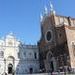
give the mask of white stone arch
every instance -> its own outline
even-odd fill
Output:
[[[8,70],[10,63],[12,65],[12,69],[14,74],[15,68],[15,58],[12,56],[8,56],[5,62],[6,68],[5,66],[6,70],[5,72],[8,74]]]
[[[15,58],[12,56],[8,56],[7,61],[12,64],[14,64],[14,62]]]

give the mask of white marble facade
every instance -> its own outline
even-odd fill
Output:
[[[39,72],[39,51],[37,46],[35,45],[26,45],[16,39],[14,35],[11,33],[9,34],[5,37],[5,38],[0,40],[0,75],[4,73],[11,74],[11,73],[18,74],[33,73]]]

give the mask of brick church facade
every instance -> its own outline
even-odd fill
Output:
[[[75,70],[75,18],[68,17],[64,16],[56,15],[52,5],[51,4],[51,8],[50,13],[47,12],[47,8],[45,8],[45,12],[44,16],[41,16],[41,37],[38,43],[40,59],[40,67],[43,71],[48,72],[52,71],[56,71],[60,70],[61,71],[65,70],[66,71],[70,69],[73,71]]]
[[[11,33],[7,35],[6,35],[4,39],[0,39],[0,75],[6,75],[4,74],[11,75],[18,75],[34,73],[39,73],[40,71],[43,72],[48,72],[65,71],[71,71],[75,72],[75,18],[68,17],[64,16],[57,15],[54,10],[52,5],[50,2],[50,12],[48,12],[46,7],[45,6],[45,11],[43,17],[41,14],[41,37],[39,41],[38,42],[38,46],[36,45],[27,45],[18,40],[15,36]]]

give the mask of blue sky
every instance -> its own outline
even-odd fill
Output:
[[[40,12],[41,14],[44,10],[44,6],[46,5],[50,11],[49,6],[49,2],[50,0],[0,0],[0,37],[2,37],[6,35],[10,32],[13,32],[17,38],[22,40],[23,41],[27,44],[37,44],[37,42],[40,38],[41,34],[40,25]],[[56,14],[67,16],[75,17],[75,0],[51,0],[53,4],[54,6],[54,8],[56,12]]]

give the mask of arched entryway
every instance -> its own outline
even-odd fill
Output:
[[[55,58],[50,50],[47,54],[46,60],[47,62],[47,68],[48,72],[51,72],[56,71],[56,62]]]
[[[14,60],[15,60],[13,56],[9,56],[6,61],[6,72],[7,74],[11,74],[14,75],[15,70],[14,66],[15,66]]]
[[[13,72],[13,66],[10,62],[10,64],[8,64],[8,74],[12,74]]]

